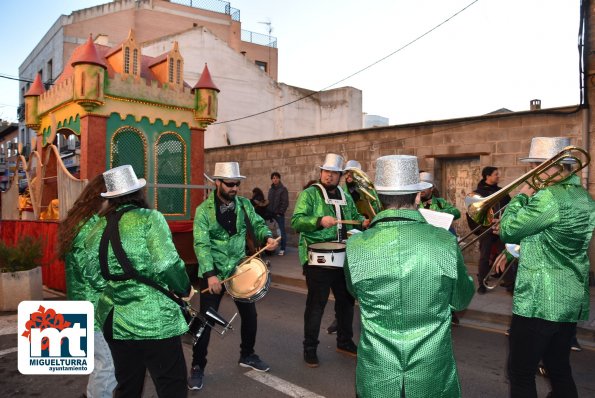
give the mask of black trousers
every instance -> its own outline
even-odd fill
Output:
[[[504,249],[504,243],[501,242],[499,236],[494,234],[489,231],[479,239],[479,250],[480,254],[478,268],[478,283],[480,287],[484,279],[488,274],[492,265],[491,259],[492,251],[493,246],[496,245],[498,253]]]
[[[157,394],[161,398],[187,398],[187,391],[186,375],[187,371],[180,336],[155,340],[115,340],[110,336],[105,336],[113,358],[117,383],[117,387],[114,391],[114,397],[131,398],[141,397],[147,368],[156,387]],[[111,321],[109,327],[111,331]]]
[[[353,334],[353,329],[354,299],[347,290],[344,272],[342,268],[331,269],[313,266],[304,266],[304,270],[308,291],[305,311],[304,316],[304,350],[316,350],[319,343],[318,339],[323,315],[331,289],[335,298],[335,312],[337,320],[337,344],[339,345],[352,342]]]
[[[535,376],[539,362],[541,359],[549,375],[554,398],[574,398],[578,396],[569,361],[571,340],[576,331],[576,323],[566,322],[554,322],[536,318],[528,318],[513,314],[509,339],[510,348],[508,366],[510,385],[510,396],[514,398],[537,398]]]
[[[241,319],[241,333],[240,356],[242,358],[254,353],[254,349],[257,330],[257,315],[255,303],[247,303],[234,300]],[[208,347],[210,340],[211,328],[207,327],[198,341],[193,348],[193,353],[192,366],[198,366],[202,369],[206,368],[207,360]],[[200,293],[200,312],[204,315],[210,306],[217,311],[225,290],[224,288],[220,294]],[[201,278],[199,281],[200,290],[207,288],[208,284],[207,280]]]

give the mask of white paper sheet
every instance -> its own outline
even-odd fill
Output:
[[[429,224],[446,229],[447,230],[449,229],[455,216],[451,214],[420,208],[419,210],[422,215]]]

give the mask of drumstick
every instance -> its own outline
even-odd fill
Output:
[[[241,275],[242,274],[251,270],[251,268],[247,268],[249,269],[243,270],[243,271],[233,275],[217,283],[222,284]],[[200,293],[205,293],[210,290],[208,289],[210,288],[206,288],[202,290],[201,289]],[[197,292],[195,289],[195,293]]]
[[[349,224],[354,225],[362,224],[362,221],[352,220],[337,220],[337,223],[345,224]]]

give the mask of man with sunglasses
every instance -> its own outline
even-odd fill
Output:
[[[246,239],[248,228],[252,229],[256,241],[269,250],[274,250],[277,245],[264,221],[255,211],[249,199],[237,195],[241,181],[246,178],[240,175],[238,162],[215,163],[214,177],[216,188],[196,210],[193,231],[195,252],[199,263],[199,279],[200,290],[208,289],[207,293],[200,295],[200,311],[204,314],[210,306],[217,311],[224,292],[221,281],[232,275],[236,266],[246,255]],[[254,301],[250,303],[235,301],[241,320],[241,347],[239,365],[264,372],[269,371],[269,366],[256,355],[254,349],[257,327],[257,315]],[[207,350],[210,338],[210,328],[206,328],[201,337],[193,348],[192,368],[188,380],[188,388],[192,390],[200,390],[203,384],[204,370],[207,363]]]

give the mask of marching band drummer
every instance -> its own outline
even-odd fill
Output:
[[[247,220],[251,225],[256,240],[266,246],[270,250],[274,250],[278,243],[272,237],[271,232],[263,220],[255,211],[249,199],[237,195],[241,181],[246,178],[240,174],[239,165],[236,161],[215,163],[214,177],[216,188],[196,209],[193,230],[195,251],[199,264],[200,290],[208,288],[208,292],[200,295],[200,311],[204,314],[210,306],[217,311],[224,292],[221,281],[233,273],[236,266],[246,255]],[[262,372],[268,371],[270,367],[255,354],[254,348],[257,330],[257,315],[255,303],[234,301],[241,318],[241,340],[239,366],[249,367]],[[193,348],[192,368],[188,380],[188,388],[192,390],[200,390],[203,385],[204,372],[207,362],[207,350],[210,339],[211,328],[206,328]]]
[[[459,397],[461,393],[451,342],[451,309],[458,311],[467,307],[474,293],[473,280],[468,274],[455,236],[444,229],[429,225],[417,209],[418,192],[431,186],[419,180],[417,160],[416,156],[392,155],[377,159],[375,186],[384,209],[374,219],[368,230],[353,236],[347,241],[347,261],[345,272],[347,287],[359,301],[361,314],[362,332],[358,349],[358,362],[356,372],[356,391],[359,398],[376,397]]]
[[[331,269],[315,266],[308,266],[308,245],[320,242],[342,241],[346,238],[346,226],[339,220],[356,220],[362,222],[363,228],[367,227],[369,221],[359,214],[352,199],[338,186],[344,165],[344,158],[336,154],[327,154],[324,163],[320,168],[320,181],[307,188],[299,195],[291,221],[291,226],[300,233],[299,244],[299,258],[304,271],[308,290],[304,319],[304,359],[308,367],[319,367],[319,361],[317,355],[318,338],[323,314],[331,289],[335,298],[335,312],[338,320],[337,341],[337,351],[353,356],[357,356],[357,347],[353,341],[353,322],[354,300],[347,290],[342,266]]]
[[[589,263],[587,251],[595,224],[595,202],[581,185],[579,176],[571,173],[569,164],[564,164],[563,178],[536,192],[527,185],[513,198],[501,219],[500,228],[500,238],[505,242],[520,244],[521,248],[513,300],[513,313],[510,332],[509,372],[511,397],[536,397],[535,375],[540,358],[549,374],[554,397],[578,397],[569,361],[572,337],[578,320],[587,320],[589,315]],[[571,143],[568,137],[534,137],[531,143],[529,157],[520,160],[535,166],[553,156]]]

